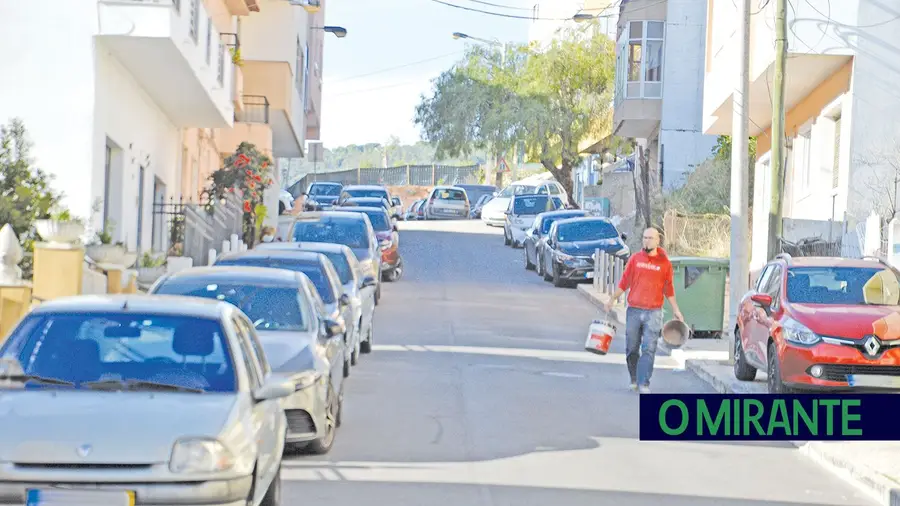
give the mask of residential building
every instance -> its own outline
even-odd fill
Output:
[[[323,70],[324,40],[326,33],[322,28],[325,24],[325,0],[320,0],[320,7],[317,12],[311,13],[309,17],[307,40],[308,54],[305,71],[307,75],[305,80],[307,84],[306,119],[306,140],[320,140],[321,134],[322,100]]]
[[[900,124],[896,119],[900,110],[900,96],[896,83],[900,81],[900,21],[896,9],[879,0],[807,0],[791,1],[787,13],[787,50],[785,92],[785,170],[783,218],[823,224],[804,234],[836,239],[831,222],[844,222],[844,254],[857,250],[862,241],[855,231],[873,211],[890,221],[895,212],[900,161]],[[759,269],[767,260],[768,215],[771,201],[771,146],[772,90],[775,65],[774,1],[760,9],[754,8],[750,23],[749,110],[749,135],[757,138],[757,160],[754,169],[751,270]],[[739,46],[735,34],[737,15],[735,4],[726,0],[709,1],[703,127],[706,134],[731,134],[733,98],[736,82]]]
[[[89,219],[96,231],[107,221],[114,226],[113,237],[134,250],[149,249],[153,237],[152,206],[154,196],[181,195],[182,128],[227,128],[233,123],[234,109],[230,94],[233,73],[231,59],[221,58],[224,26],[212,20],[235,0],[176,0],[149,2],[133,0],[31,0],[3,4],[4,31],[0,32],[0,46],[10,48],[0,80],[0,117],[4,122],[13,117],[21,117],[31,137],[36,164],[55,177],[54,187],[65,192],[64,202],[74,214]]]
[[[706,2],[695,0],[622,0],[618,19],[616,84],[614,102],[613,135],[634,139],[646,151],[651,173],[658,175],[662,190],[666,192],[679,188],[695,167],[710,157],[717,138],[702,131],[706,16]]]

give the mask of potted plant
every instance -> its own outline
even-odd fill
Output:
[[[162,255],[154,255],[147,251],[141,258],[138,268],[137,280],[140,285],[150,285],[162,276],[166,271],[166,258]]]
[[[86,251],[87,254],[95,263],[102,264],[125,265],[126,261],[126,248],[123,242],[119,242],[113,243],[112,234],[114,227],[113,221],[109,220],[102,229],[96,236],[97,243],[87,246]]]
[[[35,227],[38,234],[42,240],[50,244],[58,245],[79,243],[85,231],[85,226],[84,221],[78,218],[73,218],[68,210],[56,208],[51,211],[50,218],[37,220],[35,222]]]

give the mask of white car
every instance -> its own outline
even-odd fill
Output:
[[[562,186],[557,181],[519,181],[511,184],[505,188],[493,199],[482,207],[481,216],[482,221],[489,226],[502,227],[506,225],[506,214],[511,198],[516,195],[535,194],[547,195],[560,198],[564,205],[569,205],[569,198]]]
[[[426,220],[449,219],[463,219],[467,218],[470,210],[470,203],[464,189],[452,186],[435,186],[427,198],[424,212]]]
[[[285,214],[285,212],[293,209],[294,203],[294,198],[291,193],[286,190],[282,189],[279,196],[279,215]]]
[[[246,315],[228,302],[176,296],[108,295],[67,297],[41,303],[21,320],[0,349],[0,396],[3,402],[0,436],[0,504],[83,504],[165,504],[278,506],[281,496],[281,465],[288,422],[281,403],[295,392],[295,383],[280,375],[273,374],[260,341]]]

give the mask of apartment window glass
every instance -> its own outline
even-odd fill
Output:
[[[298,36],[296,44],[296,58],[295,79],[295,83],[298,91],[303,92],[303,78],[305,65],[303,47]]]
[[[212,35],[213,27],[211,18],[207,18],[206,31],[206,53],[205,55],[207,64],[208,66],[211,62]]]
[[[190,34],[195,44],[198,40],[199,24],[199,14],[200,0],[191,0],[190,15]]]
[[[661,21],[633,21],[628,24],[627,63],[627,73],[626,86],[627,98],[661,98],[662,92],[662,81],[665,23]]]
[[[219,42],[218,47],[218,72],[217,77],[220,85],[224,85],[225,54],[225,45],[221,42]]]
[[[834,146],[833,155],[832,178],[832,188],[837,188],[839,183],[839,170],[840,166],[839,164],[841,137],[841,114],[839,113],[834,119]]]
[[[309,47],[306,45],[304,58],[303,77],[303,97],[304,111],[307,112],[309,111],[309,81],[310,73],[309,60],[310,62],[309,53]]]

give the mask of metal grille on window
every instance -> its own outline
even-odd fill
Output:
[[[191,0],[190,27],[190,34],[195,43],[198,41],[199,21],[199,8],[200,0]]]
[[[225,55],[225,45],[219,41],[218,48],[218,82],[223,85],[224,83]]]

